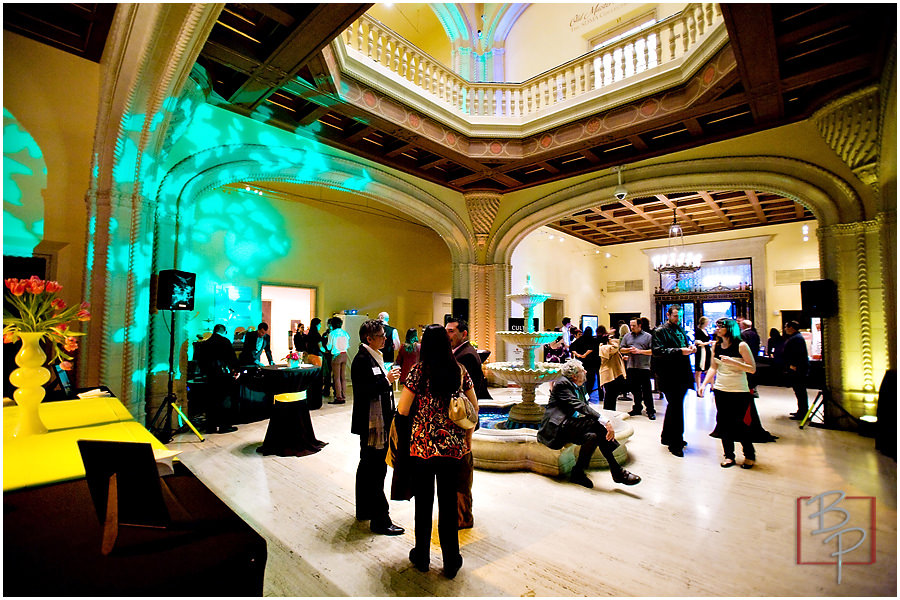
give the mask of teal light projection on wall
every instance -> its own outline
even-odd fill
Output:
[[[3,251],[5,255],[31,256],[36,245],[42,241],[44,232],[44,205],[43,192],[47,186],[47,170],[42,151],[34,139],[10,112],[4,107],[3,112],[3,149],[4,153],[3,174]]]

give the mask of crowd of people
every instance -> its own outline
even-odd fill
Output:
[[[429,569],[434,496],[438,508],[438,533],[445,577],[454,578],[462,564],[457,531],[473,526],[472,495],[474,463],[471,449],[473,429],[458,425],[448,414],[451,399],[465,396],[477,412],[478,402],[491,398],[478,353],[469,341],[468,322],[456,316],[424,328],[420,342],[417,328],[408,329],[402,341],[387,312],[360,325],[360,345],[348,369],[349,336],[339,316],[328,319],[323,332],[320,318],[312,318],[308,328],[299,323],[292,337],[294,350],[323,368],[324,395],[335,394],[331,404],[345,404],[348,372],[354,393],[350,432],[359,436],[360,452],[355,485],[356,519],[369,522],[374,534],[399,535],[405,531],[391,520],[385,485],[388,462],[394,466],[391,499],[415,499],[415,543],[408,558],[421,572]],[[656,420],[652,384],[668,401],[659,439],[676,458],[685,456],[683,401],[690,388],[702,399],[711,386],[717,411],[713,436],[722,440],[724,469],[736,465],[735,444],[741,444],[744,470],[755,466],[754,443],[774,440],[761,426],[754,402],[756,361],[762,342],[749,321],[717,319],[712,337],[707,330],[709,319],[701,316],[692,337],[682,327],[680,309],[673,305],[662,324],[652,329],[648,318],[634,318],[609,331],[604,327],[578,329],[565,317],[556,340],[544,346],[544,361],[560,364],[559,376],[551,385],[550,396],[537,436],[539,442],[557,450],[570,443],[580,447],[569,481],[592,489],[593,484],[586,471],[596,449],[606,458],[614,482],[634,486],[642,479],[621,467],[613,454],[618,445],[611,422],[590,405],[593,392],[604,409],[615,410],[618,399],[630,393],[634,404],[628,415]],[[241,365],[259,365],[263,355],[273,364],[268,324],[262,323],[246,334],[238,357],[222,324],[218,325],[197,356],[216,390],[224,390]],[[796,321],[786,325],[784,335],[772,329],[764,350],[783,366],[799,405],[790,418],[803,418],[808,410],[805,383],[808,366],[807,346]],[[235,430],[215,407],[207,415],[208,432],[219,433]],[[395,401],[395,385],[402,389]]]

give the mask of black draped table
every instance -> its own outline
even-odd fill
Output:
[[[240,422],[249,422],[269,418],[272,413],[273,399],[276,394],[302,391],[306,392],[306,410],[320,409],[322,405],[322,368],[311,365],[304,365],[299,367],[279,367],[275,366],[249,367],[238,377],[239,395],[238,409]]]
[[[317,439],[314,432],[306,400],[298,397],[300,393],[277,395],[272,407],[272,411],[264,442],[257,452],[266,455],[274,454],[280,456],[304,456],[315,453],[328,444]]]

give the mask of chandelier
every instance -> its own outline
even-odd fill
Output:
[[[683,232],[681,227],[677,222],[677,205],[673,210],[673,220],[668,231],[667,253],[654,256],[652,260],[654,270],[661,274],[672,274],[675,278],[676,286],[682,276],[696,272],[701,268],[701,255],[697,253],[686,252],[684,247]]]

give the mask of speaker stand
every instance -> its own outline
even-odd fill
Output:
[[[174,433],[171,426],[172,413],[173,409],[189,427],[202,443],[205,439],[194,426],[183,411],[177,406],[177,397],[174,391],[174,357],[175,335],[175,311],[171,310],[169,360],[168,383],[167,394],[151,420],[148,428],[151,433],[164,444],[172,440]]]

